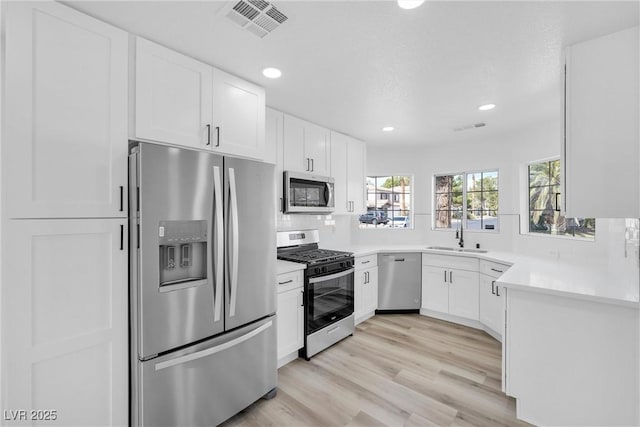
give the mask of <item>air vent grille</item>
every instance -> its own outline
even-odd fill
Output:
[[[255,19],[254,18],[261,13],[255,9],[248,4],[243,1],[239,1],[233,8],[233,10],[241,15],[249,20]]]
[[[266,14],[272,18],[277,22],[281,24],[282,23],[288,19],[287,16],[286,16],[274,7],[268,10],[267,10]]]
[[[454,131],[459,132],[457,131],[462,131],[479,128],[484,127],[488,124],[485,124],[487,123],[481,122],[479,123],[464,125],[453,128]]]
[[[262,0],[248,0],[250,3],[261,11],[262,11],[268,7],[269,5],[270,4],[266,1]]]
[[[225,15],[231,20],[248,31],[262,38],[277,28],[289,18],[270,3],[264,0],[241,0],[237,2],[233,1],[228,3],[224,8],[223,6],[221,13]]]

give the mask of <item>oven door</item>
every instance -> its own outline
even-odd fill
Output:
[[[323,276],[308,277],[306,296],[306,336],[324,327],[352,314],[354,310],[354,268],[327,275]]]

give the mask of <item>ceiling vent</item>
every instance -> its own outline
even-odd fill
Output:
[[[228,3],[222,8],[221,13],[240,26],[258,37],[262,38],[277,28],[289,18],[285,15],[269,2],[262,0],[241,0],[237,2],[233,1]]]
[[[482,122],[478,123],[472,124],[456,127],[452,129],[457,132],[459,131],[462,131],[479,128],[487,126],[486,125],[486,123]]]

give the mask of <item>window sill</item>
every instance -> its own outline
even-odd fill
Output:
[[[466,234],[467,233],[471,233],[492,234],[492,233],[496,234],[500,234],[500,229],[498,228],[491,230],[466,229],[466,228],[462,231]],[[439,231],[455,232],[456,230],[457,229],[449,228],[436,228],[432,227],[431,229],[432,231],[441,232]]]
[[[547,238],[564,240],[571,241],[595,242],[595,236],[592,238],[575,236],[559,235],[546,234],[542,233],[536,233],[527,232],[523,233],[520,233],[521,236],[525,236],[537,238]]]

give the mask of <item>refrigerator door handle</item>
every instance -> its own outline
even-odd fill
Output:
[[[273,325],[273,321],[272,320],[241,336],[219,345],[212,347],[193,353],[181,356],[155,364],[155,371],[161,370],[181,364],[203,358],[225,350],[233,347],[258,335]]]
[[[223,208],[221,179],[220,166],[213,166],[214,174],[214,225],[213,223],[215,239],[213,251],[215,255],[214,264],[215,275],[214,292],[214,322],[221,320],[221,313],[223,297],[223,284],[224,246],[223,215]]]
[[[239,241],[237,195],[235,173],[234,168],[229,168],[229,187],[230,193],[229,206],[231,234],[228,244],[232,244],[232,249],[229,253],[230,268],[229,301],[230,299],[229,316],[232,317],[235,315],[238,281],[238,267]]]

